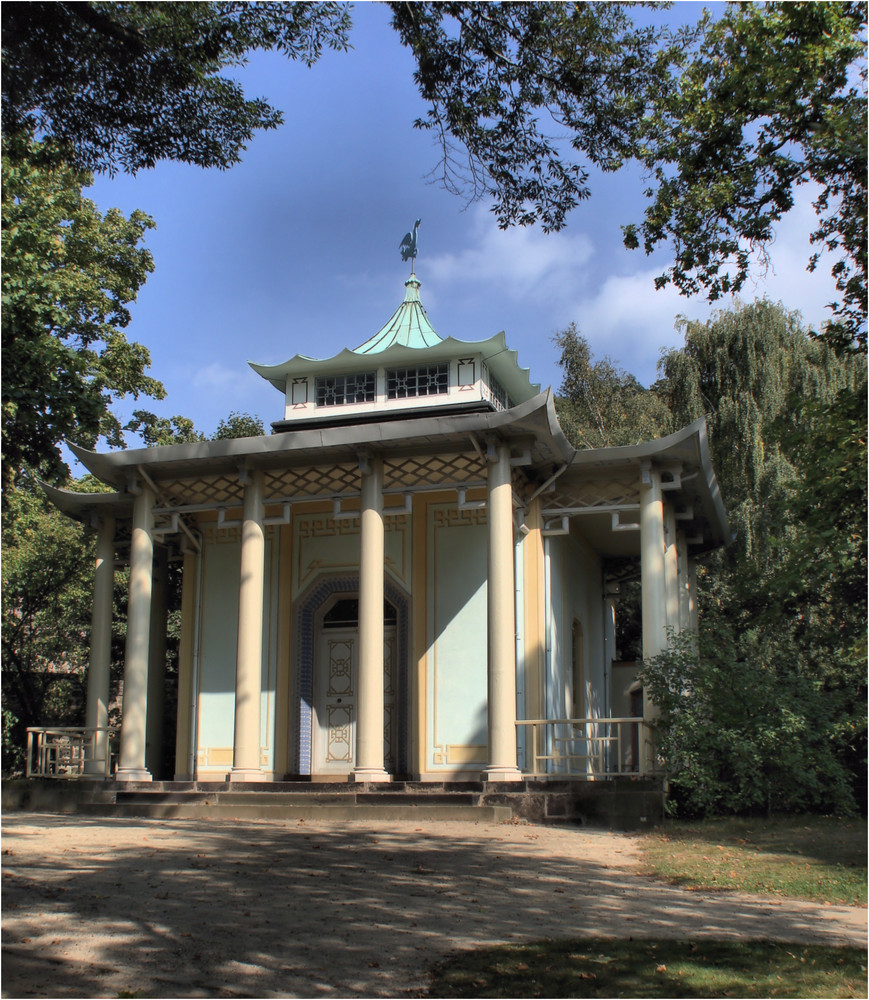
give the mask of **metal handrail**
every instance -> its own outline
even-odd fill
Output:
[[[606,778],[620,776],[642,777],[657,772],[643,763],[654,758],[653,754],[644,753],[644,746],[652,740],[651,726],[642,717],[609,717],[605,718],[569,718],[517,720],[516,725],[530,730],[524,742],[526,749],[526,762],[525,773],[535,776],[555,776],[586,779]]]
[[[115,769],[117,758],[117,743],[118,729],[111,727],[27,727],[27,740],[26,776],[71,779],[82,777],[109,777]]]

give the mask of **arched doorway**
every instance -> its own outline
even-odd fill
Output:
[[[358,576],[327,576],[319,578],[297,603],[295,638],[294,714],[297,738],[289,772],[301,775],[332,774],[349,774],[355,762],[355,656],[358,646]],[[392,664],[391,681],[385,681],[384,728],[388,733],[389,752],[384,762],[385,770],[397,776],[409,774],[408,754],[410,719],[410,694],[408,676],[409,597],[387,577],[385,584],[385,661]],[[330,694],[330,655],[336,659]],[[335,730],[329,735],[329,706]],[[324,741],[331,741],[331,750],[324,749]],[[348,727],[346,734],[338,732],[342,725]],[[337,662],[347,658],[346,666]],[[326,771],[318,769],[328,762]]]
[[[355,767],[358,677],[359,601],[356,595],[335,594],[327,600],[315,618],[316,630],[314,649],[312,739],[312,774],[348,774]],[[384,601],[384,768],[391,773],[395,773],[397,732],[396,718],[397,644],[397,610],[388,599]]]

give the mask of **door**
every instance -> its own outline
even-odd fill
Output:
[[[356,597],[336,596],[327,605],[317,632],[314,667],[314,723],[312,735],[312,770],[314,774],[349,774],[355,766],[358,677],[358,601]],[[396,697],[395,682],[396,610],[386,601],[384,607],[384,767],[389,771],[394,770],[396,723],[395,717]]]

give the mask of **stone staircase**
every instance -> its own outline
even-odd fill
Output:
[[[503,822],[511,819],[513,814],[509,805],[484,803],[482,783],[321,783],[288,781],[263,783],[226,783],[162,782],[113,784],[113,801],[82,803],[82,810],[90,814],[160,818],[231,819],[271,819],[341,821],[390,820]]]
[[[398,820],[422,823],[434,821],[506,822],[516,820],[532,822],[564,822],[629,830],[661,822],[664,797],[661,781],[626,779],[593,782],[576,780],[527,778],[519,782],[458,782],[322,783],[303,780],[272,782],[121,782],[81,779],[71,781],[44,779],[9,781],[3,783],[3,809],[163,819],[253,819],[345,821]]]

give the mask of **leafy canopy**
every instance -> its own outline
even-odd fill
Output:
[[[145,374],[151,358],[143,345],[127,341],[123,331],[130,321],[129,306],[154,267],[150,252],[139,244],[154,222],[139,210],[127,218],[115,208],[102,215],[81,191],[91,180],[89,175],[67,164],[54,146],[10,136],[3,143],[2,178],[3,232],[2,316],[4,377],[2,386],[4,487],[8,487],[25,464],[49,478],[63,478],[67,472],[58,447],[65,438],[91,447],[100,434],[113,444],[123,443],[120,424],[109,408],[112,401],[128,394],[164,397],[162,384]]]
[[[539,222],[546,231],[563,228],[568,212],[589,195],[589,167],[615,171],[634,153],[636,135],[648,102],[659,100],[668,83],[668,66],[675,53],[674,40],[652,27],[637,27],[627,12],[637,6],[656,7],[660,4],[514,3],[396,3],[389,3],[401,42],[412,51],[417,67],[414,78],[429,111],[415,126],[435,132],[443,150],[439,178],[448,189],[474,197],[491,196],[500,226]]]
[[[673,250],[674,262],[656,281],[658,288],[671,282],[688,296],[704,290],[712,301],[743,287],[756,251],[767,259],[778,221],[793,206],[797,187],[810,184],[818,221],[812,240],[818,248],[807,264],[812,271],[825,250],[833,255],[832,273],[841,299],[831,304],[836,325],[828,334],[839,343],[866,342],[866,301],[867,136],[866,101],[866,3],[771,2],[730,4],[722,18],[707,25],[697,50],[686,54],[674,76],[674,86],[652,102],[642,125],[638,155],[650,172],[649,205],[642,224],[625,227],[625,245],[651,252],[662,242]]]
[[[210,2],[183,3],[37,2],[5,4],[3,20],[3,123],[6,134],[35,132],[67,147],[72,163],[94,172],[137,171],[165,159],[224,169],[240,161],[240,154],[257,129],[274,129],[282,123],[282,114],[261,98],[247,99],[240,85],[223,71],[243,65],[252,50],[275,50],[311,66],[326,47],[348,49],[349,14],[343,4]]]
[[[577,447],[588,448],[628,445],[655,438],[670,432],[672,420],[665,402],[654,389],[645,389],[635,377],[624,371],[608,357],[593,362],[589,343],[580,334],[575,323],[552,338],[561,351],[560,364],[564,374],[557,405],[559,420],[566,434]]]

